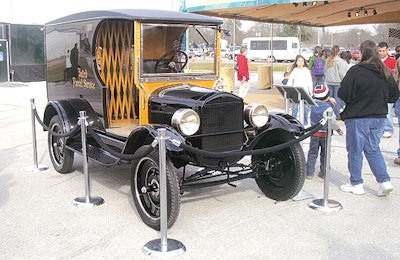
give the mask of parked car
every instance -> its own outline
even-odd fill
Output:
[[[269,113],[263,104],[245,104],[243,99],[231,93],[220,91],[223,87],[219,74],[220,54],[217,48],[211,66],[196,67],[186,52],[186,35],[198,35],[214,46],[218,44],[223,20],[191,13],[153,10],[119,10],[91,11],[69,15],[45,24],[46,67],[48,103],[44,112],[44,122],[50,130],[48,136],[48,148],[53,167],[60,173],[69,173],[74,170],[74,157],[83,153],[80,131],[72,131],[78,127],[79,111],[86,111],[88,135],[86,148],[89,159],[109,167],[121,164],[130,164],[130,181],[132,198],[138,214],[145,224],[155,229],[160,230],[160,156],[165,156],[167,195],[167,221],[169,228],[176,222],[180,209],[180,198],[184,192],[195,189],[224,184],[234,185],[235,181],[247,178],[254,179],[261,191],[269,198],[280,201],[290,199],[299,193],[305,181],[305,157],[298,137],[304,134],[304,126],[290,115],[279,113]],[[66,49],[72,48],[76,44],[77,48],[71,56],[71,79],[64,79]],[[166,154],[160,155],[157,145],[159,129],[164,129],[166,137]],[[247,155],[250,160],[241,160]],[[86,37],[85,41],[75,41]]]
[[[352,59],[356,61],[360,58],[360,52],[358,51],[354,51],[350,54],[352,55]]]
[[[223,57],[227,58],[228,56],[228,52],[229,54],[228,49],[222,48],[224,49],[221,49],[220,53],[221,57]]]
[[[308,61],[311,56],[312,56],[314,52],[313,48],[301,48],[301,52],[300,54]]]
[[[229,49],[227,56],[229,57],[227,58],[231,60],[235,58],[233,57],[236,57],[236,55],[240,54],[240,47],[242,46],[235,46],[235,50],[233,46],[232,45]]]
[[[189,49],[187,53],[189,56],[189,58],[196,57],[202,57],[203,55],[203,51],[200,49],[194,48],[194,49],[192,48],[190,49]]]

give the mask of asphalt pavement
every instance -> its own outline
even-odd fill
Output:
[[[175,259],[400,259],[400,227],[399,222],[400,166],[393,163],[398,145],[399,128],[396,124],[394,137],[381,140],[381,148],[395,189],[388,197],[377,197],[377,184],[365,160],[363,167],[365,195],[354,195],[341,192],[338,187],[348,182],[347,159],[345,145],[345,136],[333,135],[331,149],[331,167],[326,188],[323,180],[317,177],[305,182],[302,194],[311,194],[312,198],[301,198],[278,203],[264,196],[252,178],[237,182],[235,187],[224,185],[200,189],[183,194],[178,220],[167,232],[168,238],[178,240],[186,247],[186,251]],[[92,196],[101,196],[105,204],[92,208],[73,207],[72,200],[85,195],[85,191],[81,156],[76,156],[74,165],[75,171],[69,174],[59,174],[52,168],[47,149],[47,133],[36,123],[38,164],[50,166],[48,170],[33,172],[24,169],[33,165],[33,154],[30,99],[34,98],[40,115],[47,104],[45,82],[27,83],[0,83],[0,253],[1,259],[154,259],[143,252],[143,247],[150,241],[160,238],[160,233],[146,226],[137,215],[132,199],[129,182],[129,166],[106,168],[94,163],[89,163]],[[276,89],[257,90],[257,75],[253,75],[247,103],[258,97],[257,103],[276,104],[270,111],[283,111],[283,100]],[[308,203],[326,198],[339,202],[343,209],[331,212],[323,212],[310,208]],[[309,143],[306,139],[302,145],[306,155]],[[275,81],[280,83],[281,75],[276,74]]]

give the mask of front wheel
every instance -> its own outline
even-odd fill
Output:
[[[131,172],[131,189],[133,200],[139,215],[145,224],[156,230],[160,230],[160,183],[159,160],[158,150],[156,149],[143,157],[132,161]],[[167,224],[170,228],[175,222],[179,214],[180,204],[180,196],[178,180],[171,162],[167,159],[166,163],[167,195]],[[147,149],[146,147],[141,147],[137,152],[139,155],[143,149]]]
[[[258,172],[256,178],[256,183],[264,194],[268,197],[275,200],[280,201],[291,199],[299,193],[303,186],[305,178],[305,155],[299,142],[289,147],[278,151],[260,155],[252,156],[252,161],[254,165],[257,165]],[[284,134],[280,133],[269,137],[257,149],[264,147],[270,147],[284,143],[294,138],[288,133]]]
[[[57,172],[64,174],[71,172],[74,160],[74,151],[70,150],[65,147],[65,137],[60,137],[54,136],[50,131],[48,134],[48,148],[50,156],[53,166]],[[49,126],[52,132],[58,133],[60,134],[64,133],[63,125],[59,116],[55,114],[50,121]]]

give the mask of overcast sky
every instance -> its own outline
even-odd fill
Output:
[[[74,13],[91,10],[112,9],[155,9],[172,10],[179,11],[180,0],[130,0],[70,0],[63,2],[59,1],[37,0],[2,0],[0,22],[19,24],[43,24],[61,17]]]

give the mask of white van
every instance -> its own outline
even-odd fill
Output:
[[[257,60],[265,60],[269,57],[273,62],[278,61],[294,61],[296,56],[300,53],[300,48],[299,39],[295,37],[250,37],[243,39],[243,46],[247,46],[248,49],[247,58],[252,61]],[[272,41],[272,46],[270,45]]]

